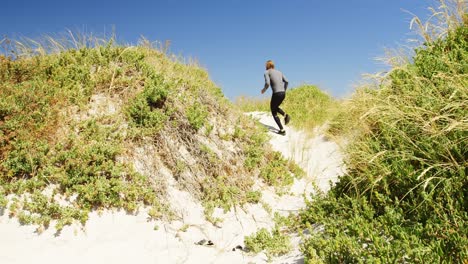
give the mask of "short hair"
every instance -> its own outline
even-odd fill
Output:
[[[268,60],[266,63],[266,67],[267,71],[269,69],[274,69],[275,67],[274,62],[272,60]]]

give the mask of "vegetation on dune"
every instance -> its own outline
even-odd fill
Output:
[[[164,167],[170,170],[179,184],[211,208],[218,206],[228,209],[233,205],[259,201],[261,194],[252,190],[253,179],[268,162],[261,154],[269,151],[265,145],[267,134],[252,121],[233,110],[219,88],[209,81],[207,72],[195,65],[186,65],[152,46],[148,41],[144,40],[137,46],[118,46],[112,40],[85,39],[77,40],[71,34],[67,41],[59,41],[49,38],[41,42],[31,41],[15,42],[3,39],[3,54],[0,59],[0,207],[7,207],[11,216],[17,216],[23,224],[37,224],[40,230],[48,227],[53,220],[58,231],[77,220],[84,225],[91,209],[122,208],[130,212],[137,212],[143,205],[150,206],[149,215],[153,219],[171,215],[169,206],[165,200],[165,180],[161,171]],[[279,160],[283,166],[289,166],[285,161]]]
[[[29,42],[32,46],[3,40],[3,54],[0,58],[0,206],[26,224],[37,224],[40,231],[54,222],[57,230],[76,221],[85,223],[91,210],[119,207],[133,213],[145,206],[150,207],[149,218],[171,217],[170,206],[165,200],[165,169],[169,170],[180,187],[195,196],[203,203],[208,221],[217,222],[211,215],[216,206],[228,210],[235,205],[261,202],[261,193],[252,188],[257,177],[281,192],[303,173],[295,164],[285,160],[266,146],[268,138],[266,130],[238,111],[223,96],[221,90],[209,81],[207,72],[194,65],[186,65],[155,48],[146,40],[134,47],[115,45],[112,40],[77,43],[73,37],[73,48],[67,47],[50,38],[47,43]],[[265,250],[268,256],[283,254],[289,249],[289,239],[283,232],[286,225],[290,231],[307,228],[310,232],[301,248],[308,263],[460,263],[468,259],[468,179],[467,171],[468,113],[468,16],[462,0],[451,6],[443,2],[434,16],[441,24],[424,26],[417,18],[413,22],[421,26],[424,43],[406,63],[396,65],[376,82],[358,89],[350,100],[338,102],[314,86],[305,85],[288,91],[283,107],[292,117],[291,125],[306,130],[328,123],[328,133],[348,137],[346,172],[327,194],[313,195],[299,215],[278,218],[274,230],[263,229],[245,238],[246,248],[256,253]],[[254,100],[242,98],[235,104],[244,111],[269,111],[269,99]]]
[[[261,97],[256,97],[240,96],[235,99],[235,105],[245,112],[251,112],[260,111],[269,112],[270,110],[270,105],[269,107],[270,100],[269,98]]]
[[[269,259],[274,256],[283,255],[291,250],[291,247],[289,237],[285,234],[283,234],[276,228],[269,232],[266,228],[262,228],[257,232],[245,238],[245,245],[248,250],[253,253],[258,253],[264,250]]]
[[[304,244],[302,248],[308,263],[460,263],[468,259],[468,180],[467,172],[468,128],[467,118],[468,112],[468,24],[460,19],[467,6],[459,5],[461,13],[450,13],[450,6],[442,5],[441,12],[435,13],[436,18],[446,14],[445,21],[449,27],[446,35],[439,35],[441,27],[434,27],[438,34],[433,38],[432,32],[425,31],[425,44],[417,48],[410,63],[395,66],[380,81],[378,87],[367,87],[359,90],[347,104],[347,112],[338,114],[332,124],[333,133],[344,133],[353,129],[358,130],[348,148],[347,174],[324,197],[316,196],[301,213],[300,224],[311,229],[319,227]]]
[[[336,111],[335,109],[339,106],[339,102],[321,90],[317,86],[309,85],[305,85],[293,89],[287,93],[287,100],[284,101],[284,107],[289,115],[291,115],[292,125],[300,129],[312,130],[312,128],[322,125],[333,117]]]
[[[303,85],[288,90],[286,94],[286,98],[281,106],[281,108],[291,116],[291,125],[299,129],[310,131],[314,128],[323,124],[334,117],[338,113],[339,102],[321,90],[317,86],[311,85]],[[260,98],[238,97],[235,103],[242,111],[247,112],[259,111],[270,112],[270,98]]]

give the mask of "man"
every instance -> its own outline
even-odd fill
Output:
[[[261,92],[262,94],[271,86],[273,92],[272,97],[270,103],[270,108],[274,119],[279,128],[278,134],[283,135],[287,134],[284,129],[278,116],[278,113],[285,117],[285,126],[289,123],[291,117],[287,114],[279,107],[285,98],[285,94],[288,85],[288,81],[282,72],[275,69],[274,61],[270,60],[266,62],[266,70],[264,74],[265,80],[265,85]]]

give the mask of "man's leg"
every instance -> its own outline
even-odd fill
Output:
[[[280,108],[278,106],[277,110],[278,108],[278,113],[282,115],[283,116],[285,116],[285,112]]]
[[[270,108],[274,119],[278,126],[281,132],[283,129],[283,127],[280,120],[278,116],[279,109],[279,105],[280,105],[284,98],[284,93],[283,95],[276,93],[275,92],[272,96],[272,98],[270,104]]]
[[[277,109],[279,114],[280,114],[285,117],[285,125],[287,125],[290,121],[290,116],[284,112],[280,107],[279,109],[279,106],[283,101],[285,97],[285,93],[283,97],[282,95],[282,98],[280,104],[279,104]]]

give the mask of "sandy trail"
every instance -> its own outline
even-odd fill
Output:
[[[236,245],[243,245],[244,236],[252,234],[262,227],[271,228],[275,225],[271,215],[259,204],[250,204],[226,213],[216,209],[214,216],[224,220],[217,227],[206,221],[201,204],[192,197],[190,193],[176,188],[175,181],[169,171],[163,171],[168,185],[169,200],[180,220],[171,222],[147,221],[145,212],[135,215],[129,215],[122,211],[116,212],[105,211],[100,214],[92,212],[84,230],[77,226],[66,227],[57,238],[52,227],[41,234],[34,233],[35,226],[21,226],[16,219],[10,219],[7,212],[1,212],[0,221],[0,264],[44,263],[50,264],[59,263],[166,263],[267,263],[267,257],[263,253],[253,256],[242,251],[231,251]],[[287,127],[287,136],[282,136],[270,131],[272,147],[286,157],[295,160],[307,173],[307,177],[295,181],[289,195],[277,196],[272,189],[259,182],[255,186],[262,191],[262,200],[270,206],[273,213],[278,212],[284,215],[304,207],[303,194],[313,192],[312,182],[315,182],[319,188],[326,192],[329,188],[329,180],[334,181],[343,173],[342,158],[337,145],[320,135],[308,140],[305,133]],[[293,237],[292,242],[295,249],[287,255],[273,259],[273,263],[303,263],[303,258],[298,249],[299,237]],[[273,131],[276,126],[270,114],[255,112],[249,114]],[[195,245],[200,239],[213,240],[214,246]]]

